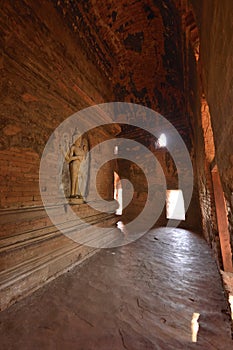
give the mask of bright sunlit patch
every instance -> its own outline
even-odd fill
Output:
[[[198,313],[193,313],[192,319],[191,322],[191,326],[192,338],[192,342],[197,342],[197,338],[199,327],[198,318],[199,320],[200,314]]]
[[[158,146],[161,147],[166,147],[167,143],[167,139],[165,134],[163,133],[162,133],[159,138],[158,141]]]
[[[185,213],[184,200],[182,190],[167,190],[166,197],[166,215],[167,219],[185,220]]]

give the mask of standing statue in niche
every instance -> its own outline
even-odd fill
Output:
[[[70,179],[71,187],[70,194],[70,198],[75,198],[82,199],[86,197],[87,193],[87,185],[89,166],[89,155],[88,153],[89,149],[88,145],[88,141],[86,137],[80,136],[75,140],[73,144],[70,148],[65,157],[66,162],[69,164]]]

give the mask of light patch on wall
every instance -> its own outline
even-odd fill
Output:
[[[163,133],[162,133],[159,138],[158,141],[158,146],[161,147],[166,147],[167,143],[167,139],[165,134]]]
[[[185,213],[184,200],[182,190],[167,190],[166,193],[166,215],[167,219],[185,220]]]

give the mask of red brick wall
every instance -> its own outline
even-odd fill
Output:
[[[196,6],[200,3],[201,12],[198,16],[198,20],[200,33],[201,60],[202,64],[203,86],[210,111],[216,152],[216,163],[218,167],[221,180],[225,196],[229,210],[229,226],[231,234],[232,244],[233,242],[232,196],[233,188],[233,163],[232,159],[233,149],[233,140],[232,136],[233,130],[232,105],[233,101],[232,96],[232,70],[233,60],[232,31],[232,18],[233,2],[226,0],[220,2],[216,0],[212,1],[208,0],[204,2],[196,1]]]
[[[66,118],[75,112],[92,104],[110,101],[112,97],[109,79],[106,76],[102,66],[95,60],[91,60],[88,54],[89,43],[82,40],[65,24],[64,19],[53,6],[51,2],[46,1],[38,2],[17,0],[13,2],[5,1],[1,2],[0,33],[0,45],[2,52],[0,60],[1,81],[0,128],[0,163],[1,167],[0,178],[1,208],[37,205],[41,204],[38,183],[38,173],[40,157],[47,140],[56,127]]]
[[[231,164],[232,146],[231,138],[227,137],[233,128],[233,121],[231,115],[231,110],[232,100],[228,86],[230,83],[232,75],[230,71],[232,55],[232,48],[227,43],[230,39],[231,34],[230,8],[233,5],[226,1],[221,2],[215,1],[190,1],[194,7],[190,7],[186,2],[186,9],[193,20],[186,32],[190,47],[187,47],[188,67],[187,71],[189,95],[189,110],[194,132],[195,156],[196,170],[198,181],[198,188],[204,235],[214,249],[217,259],[222,267],[215,205],[211,173],[211,169],[215,163],[219,169],[225,197],[229,210],[229,227],[232,236],[232,214],[230,213],[233,169]],[[192,32],[197,33],[195,41],[192,40]],[[196,57],[194,55],[195,47],[199,53]],[[228,73],[223,77],[224,68]]]

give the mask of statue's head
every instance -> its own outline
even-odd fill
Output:
[[[82,145],[82,138],[80,137],[78,137],[74,142],[75,145],[81,147]]]
[[[77,129],[79,128],[75,128],[75,130],[72,136],[72,140],[73,144],[76,144],[76,141],[80,138],[81,140],[81,135],[79,130]]]

